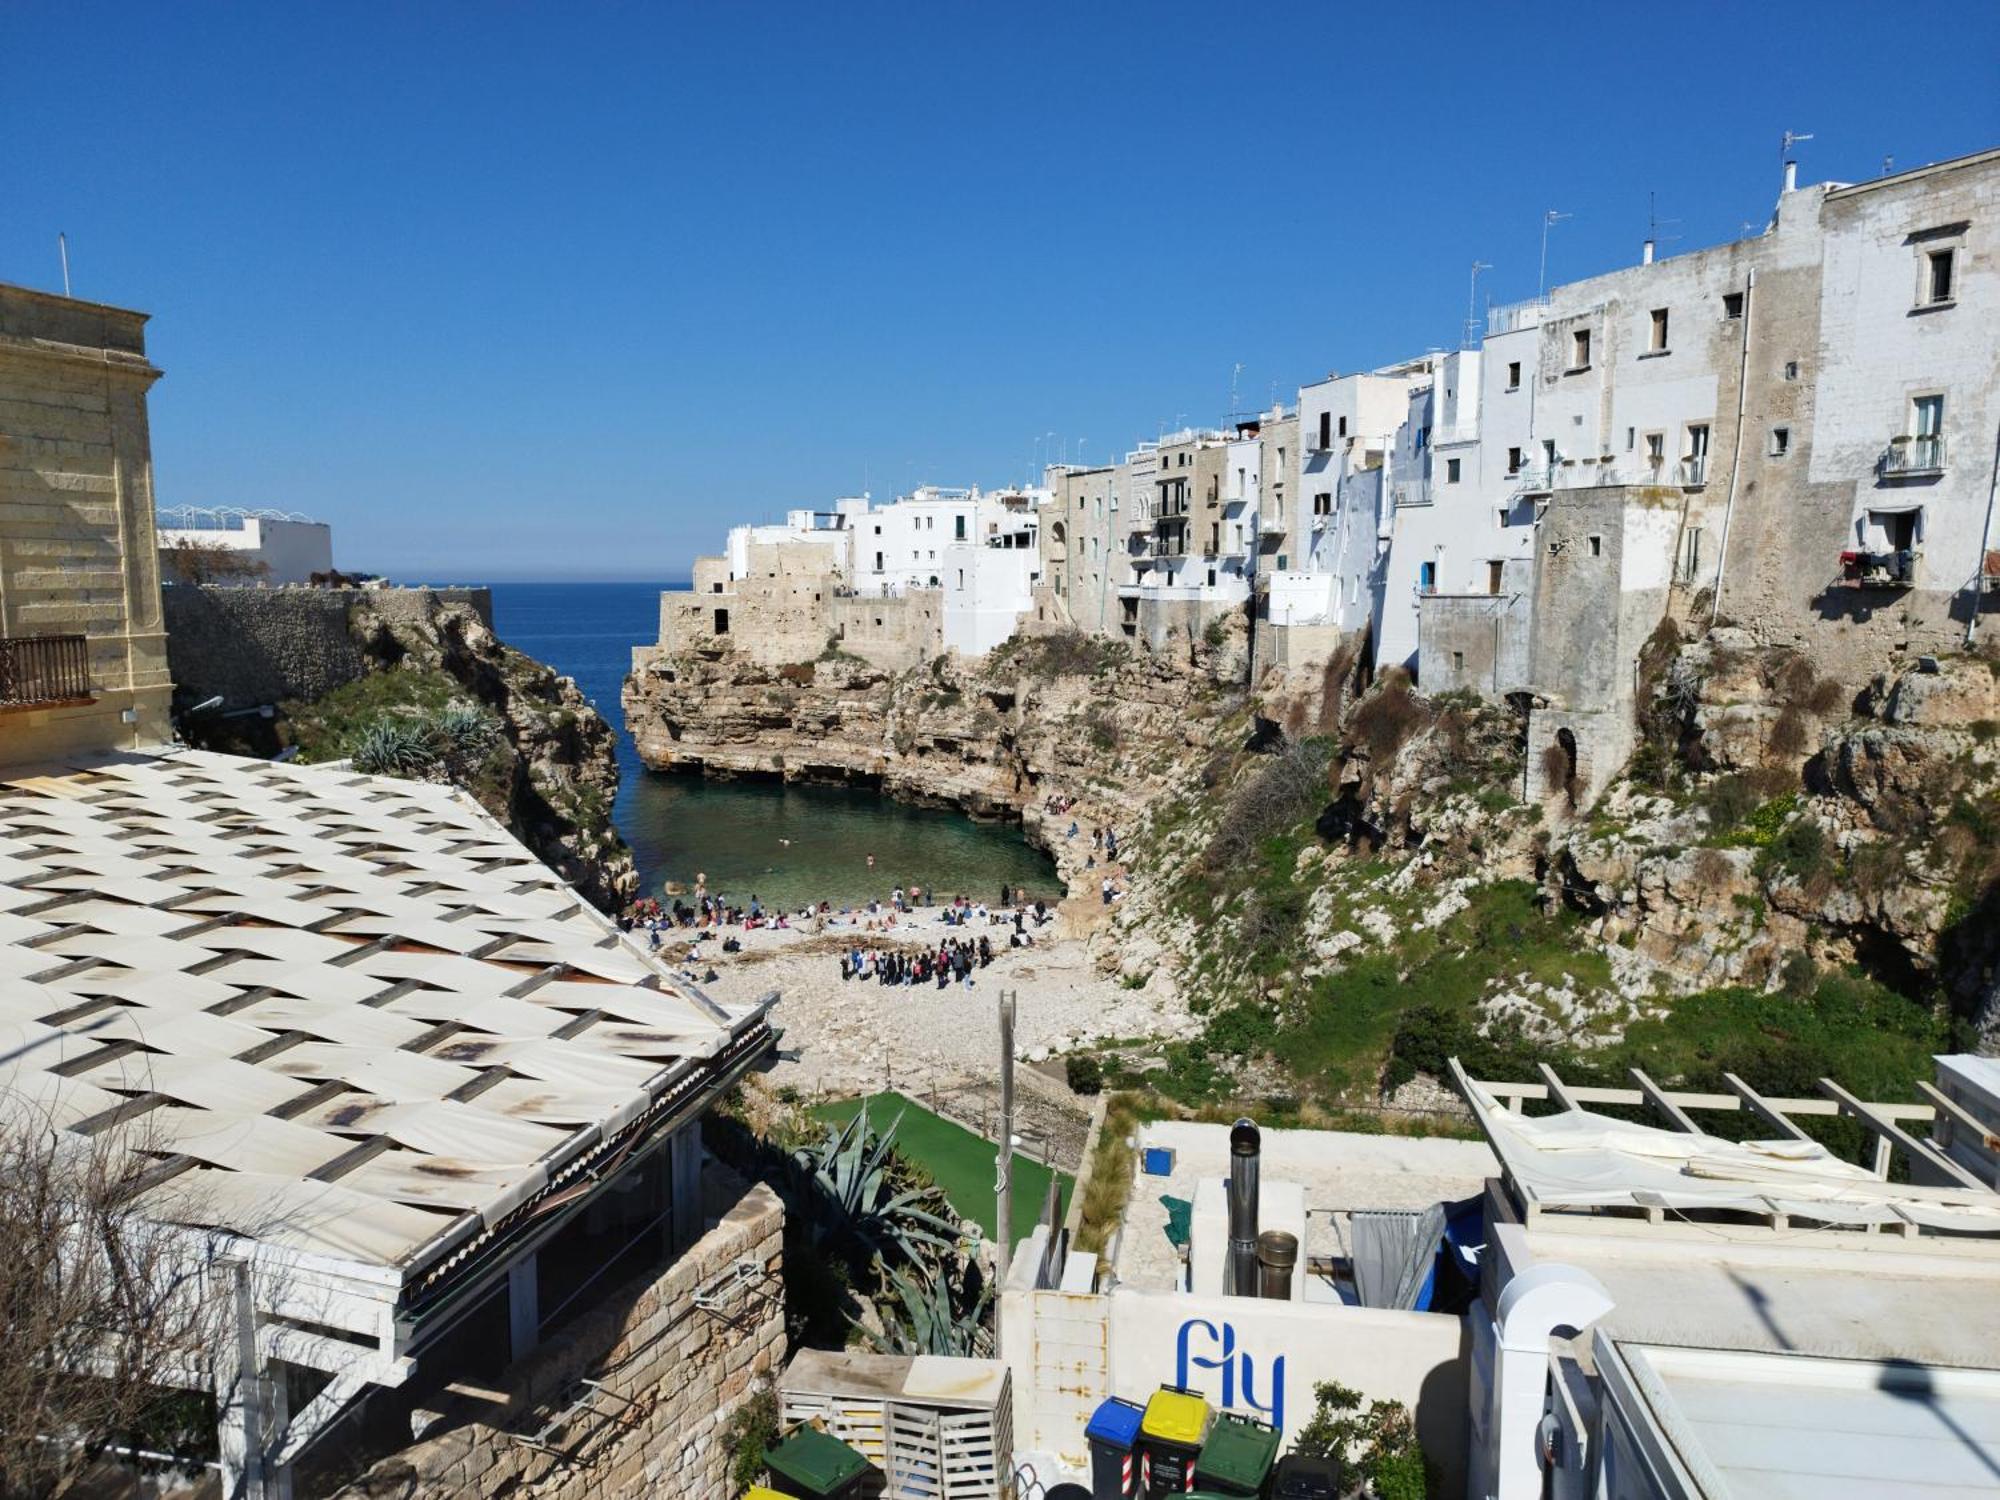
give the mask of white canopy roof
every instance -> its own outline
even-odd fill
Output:
[[[145,1201],[163,1220],[232,1230],[272,1245],[411,1272],[419,1252],[469,1212],[491,1225],[541,1188],[584,1129],[612,1135],[640,1117],[692,1061],[714,1058],[757,1014],[727,1011],[655,967],[466,796],[448,787],[192,752],[0,784],[0,1121],[41,1120],[156,1157],[169,1170]]]

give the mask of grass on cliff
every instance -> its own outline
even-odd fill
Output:
[[[288,739],[297,746],[300,763],[336,761],[352,756],[373,726],[392,718],[436,723],[449,709],[466,704],[465,688],[454,678],[441,670],[404,666],[372,673],[342,685],[313,703],[289,702],[283,706]],[[491,752],[458,781],[487,807],[504,815],[509,797],[511,749],[497,736]],[[606,810],[598,822],[609,823]]]

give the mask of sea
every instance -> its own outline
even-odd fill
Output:
[[[898,884],[992,901],[1004,885],[1026,887],[1032,894],[1058,896],[1062,891],[1049,859],[1023,842],[1018,825],[977,821],[961,814],[909,806],[872,790],[787,784],[771,779],[709,780],[693,774],[651,772],[641,763],[624,725],[621,693],[634,647],[657,639],[659,593],[687,583],[542,583],[495,583],[492,590],[495,629],[504,642],[570,676],[616,730],[621,779],[612,817],[635,855],[643,892],[659,895],[670,880],[692,885],[698,872],[706,875],[708,889],[745,902],[754,894],[767,906],[793,907],[821,899],[849,903],[887,895]]]

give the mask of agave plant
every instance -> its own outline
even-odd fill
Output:
[[[351,757],[354,768],[366,774],[410,777],[426,774],[437,766],[438,759],[425,724],[403,715],[384,715],[368,725],[360,734]]]
[[[879,1135],[871,1131],[865,1104],[848,1122],[829,1131],[824,1141],[795,1151],[793,1164],[814,1190],[821,1211],[813,1214],[816,1238],[847,1242],[846,1246],[880,1257],[886,1268],[923,1262],[931,1254],[952,1251],[957,1239],[957,1225],[936,1211],[943,1206],[936,1188],[901,1189],[893,1176],[892,1146],[902,1115]]]
[[[937,1267],[919,1263],[904,1269],[887,1270],[884,1279],[887,1293],[875,1303],[883,1327],[880,1334],[857,1323],[866,1337],[882,1352],[989,1358],[995,1350],[991,1319],[994,1288],[971,1257],[954,1255]]]
[[[445,708],[429,726],[431,742],[438,758],[453,781],[464,781],[479,768],[500,738],[499,726],[492,716],[470,704],[454,703]]]

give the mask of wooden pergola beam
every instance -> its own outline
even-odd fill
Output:
[[[1678,1104],[1674,1103],[1662,1089],[1639,1067],[1633,1065],[1628,1070],[1647,1105],[1670,1121],[1676,1129],[1692,1134],[1704,1134],[1701,1130]]]
[[[1963,1186],[1983,1192],[1990,1191],[1990,1187],[1929,1143],[1912,1136],[1894,1121],[1881,1117],[1866,1103],[1857,1098],[1831,1079],[1822,1078],[1819,1082],[1820,1089],[1874,1134],[1877,1140],[1876,1165],[1877,1176],[1886,1176],[1890,1147],[1901,1148],[1912,1163],[1921,1162],[1936,1167]]]

